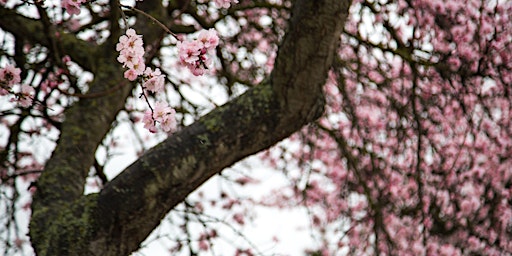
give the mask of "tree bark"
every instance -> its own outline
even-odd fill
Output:
[[[87,196],[80,196],[85,168],[90,166],[88,162],[75,167],[80,158],[59,159],[58,164],[51,164],[60,156],[58,147],[42,176],[43,180],[34,199],[31,232],[32,243],[38,255],[128,255],[137,248],[170,210],[182,201],[201,184],[220,171],[247,156],[268,148],[319,117],[323,113],[324,99],[322,89],[332,62],[348,12],[350,1],[338,0],[296,0],[294,5],[288,31],[279,49],[273,72],[266,81],[234,100],[216,109],[193,124],[184,128],[147,152],[108,184],[100,193]],[[91,126],[74,126],[79,123],[90,122],[99,126],[112,120],[115,116],[103,117],[95,120],[91,113],[74,124],[63,129],[59,145],[71,143],[66,149],[93,159],[95,148],[101,139],[90,139],[89,130]],[[57,191],[58,195],[53,196],[54,182],[60,182],[60,177],[76,186],[61,185],[59,189],[72,189],[69,196],[66,191]],[[73,140],[93,140],[87,151],[73,147]],[[108,104],[108,97],[103,97],[99,106]],[[78,181],[64,175],[81,175]],[[111,69],[110,76],[119,71],[116,67]],[[79,102],[74,108],[79,109],[84,103]],[[119,64],[109,61],[110,66]],[[83,111],[90,111],[84,106]]]

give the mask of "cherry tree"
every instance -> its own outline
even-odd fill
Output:
[[[510,21],[512,4],[508,1],[367,1],[354,4],[343,34],[340,47],[325,88],[327,99],[326,114],[312,126],[305,128],[289,140],[301,145],[292,149],[282,147],[267,155],[271,164],[286,171],[293,183],[268,199],[267,204],[283,207],[302,205],[309,210],[314,233],[321,242],[320,248],[311,248],[312,254],[331,255],[343,254],[356,255],[505,255],[512,253],[512,219],[511,106],[512,62],[511,55],[512,29]]]
[[[1,55],[0,63],[1,125],[0,145],[1,209],[5,212],[1,234],[5,254],[24,252],[29,244],[38,255],[127,255],[136,250],[169,212],[174,213],[177,236],[170,251],[209,252],[220,234],[204,220],[205,207],[218,207],[232,214],[232,224],[242,226],[247,220],[237,206],[256,204],[280,208],[305,207],[311,216],[311,231],[319,245],[306,252],[315,255],[469,255],[474,254],[501,255],[512,253],[512,162],[510,87],[512,80],[512,36],[510,24],[512,5],[509,1],[439,1],[435,0],[357,1],[200,0],[156,1],[8,1],[0,1]],[[262,160],[287,177],[290,185],[276,190],[260,201],[242,200],[224,190],[216,200],[186,198],[204,182],[245,157],[264,150],[292,135],[289,139],[260,155]],[[118,130],[130,130],[131,147],[137,149],[138,159],[112,179],[105,169],[123,140],[115,137]],[[18,212],[30,211],[30,241],[23,235]],[[193,235],[187,225],[195,217],[205,230]],[[236,255],[254,255],[253,248],[236,248]],[[242,185],[253,183],[251,177],[241,177],[232,182]]]

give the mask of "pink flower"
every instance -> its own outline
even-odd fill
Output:
[[[461,66],[461,62],[459,58],[457,57],[450,57],[447,62],[449,66],[452,71],[457,71],[460,67]]]
[[[80,21],[81,20],[75,19],[70,19],[64,23],[64,26],[69,30],[73,32],[76,31],[78,31],[81,26]]]
[[[135,30],[130,28],[125,32],[127,33],[119,38],[119,43],[116,44],[116,50],[120,52],[120,54],[117,59],[121,63],[123,63],[123,66],[133,70],[127,73],[125,71],[125,77],[132,81],[136,78],[133,73],[138,76],[138,75],[142,75],[145,69],[144,53],[145,53],[143,46],[142,36],[136,34]]]
[[[164,130],[166,132],[172,132],[176,130],[177,125],[175,115],[175,110],[173,109],[171,109],[169,113],[162,119],[160,123],[162,130]]]
[[[446,244],[440,247],[440,255],[445,256],[451,256],[460,255],[460,251],[455,248],[451,245],[450,244]]]
[[[199,244],[199,249],[203,251],[207,251],[209,247],[207,241],[205,240],[200,240],[198,246]]]
[[[142,35],[137,35],[135,30],[130,28],[131,29],[127,29],[126,34],[121,36],[119,39],[119,43],[117,44],[116,45],[116,51],[120,51],[128,49],[137,49],[143,47]]]
[[[13,85],[19,83],[20,83],[21,80],[20,76],[21,70],[18,68],[16,68],[12,65],[8,64],[5,68],[1,69],[0,70],[0,82],[5,83],[6,83],[9,88]]]
[[[244,225],[245,222],[244,217],[241,213],[236,213],[238,214],[234,214],[233,217],[233,218],[235,221],[236,222],[241,225]]]
[[[18,99],[19,104],[24,107],[27,107],[31,105],[33,100],[33,96],[35,93],[35,91],[33,87],[28,85],[21,85],[21,90],[20,95]]]
[[[161,102],[157,102],[155,105],[153,117],[154,117],[156,121],[160,123],[162,129],[167,132],[173,131],[176,128],[175,113],[174,109],[173,109],[165,103]]]
[[[144,74],[147,78],[143,86],[146,89],[153,92],[158,92],[163,91],[165,83],[165,75],[162,75],[160,69],[156,68],[154,72],[148,66],[144,72]]]
[[[211,29],[207,30],[203,30],[199,33],[197,41],[198,40],[202,45],[202,47],[208,50],[214,49],[218,44],[219,43],[219,39],[215,30],[214,29]]]
[[[468,238],[469,249],[475,251],[476,251],[481,249],[481,245],[480,241],[477,237],[473,236],[472,236]]]
[[[62,57],[62,61],[64,64],[68,64],[71,60],[70,56],[68,55],[64,55],[66,56]]]
[[[229,8],[232,2],[233,3],[238,3],[238,0],[214,0],[215,4],[220,8]]]
[[[61,4],[63,8],[67,11],[69,15],[80,14],[80,7],[82,3],[86,2],[86,0],[61,0]]]
[[[178,46],[179,57],[182,62],[185,63],[190,64],[194,64],[198,59],[201,53],[201,46],[198,41],[186,41],[184,42],[178,42],[177,46]]]
[[[163,90],[164,86],[164,77],[162,76],[156,76],[158,77],[153,77],[149,79],[144,82],[144,87],[148,90],[153,92],[157,92]]]
[[[150,132],[155,133],[157,132],[155,124],[156,123],[154,119],[153,120],[152,112],[151,110],[147,110],[144,114],[144,116],[142,121],[144,125],[144,128],[148,129]]]
[[[200,64],[202,63],[198,61],[195,65],[187,65],[187,67],[191,70],[192,74],[196,76],[200,76],[206,73],[206,68],[204,67],[208,65],[206,64]],[[203,61],[203,62],[207,63],[204,61]]]
[[[137,78],[137,74],[136,70],[132,69],[129,69],[124,72],[124,77],[131,81],[133,81]]]
[[[165,103],[161,102],[157,102],[154,107],[153,117],[158,120],[162,118],[168,114],[170,112],[171,108]]]
[[[219,39],[214,29],[204,30],[199,33],[197,40],[190,41],[178,42],[178,53],[181,63],[191,70],[192,73],[197,76],[204,74],[209,67],[211,63],[211,59],[208,57],[208,53],[212,52],[218,44]]]
[[[160,123],[161,128],[166,132],[171,132],[175,130],[177,125],[175,115],[175,110],[163,102],[157,102],[154,107],[152,112],[150,109],[146,111],[143,118],[144,128],[148,129],[150,132],[154,133],[157,131],[156,124]]]

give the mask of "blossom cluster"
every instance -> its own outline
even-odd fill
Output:
[[[68,14],[72,15],[76,14],[77,15],[81,13],[80,8],[81,4],[86,2],[86,0],[61,0],[61,5],[68,13]]]
[[[150,91],[156,93],[164,91],[165,77],[157,67],[155,70],[145,66],[143,42],[141,35],[137,35],[135,30],[130,28],[126,32],[126,34],[120,37],[119,42],[116,46],[116,49],[120,54],[117,60],[124,65],[123,66],[129,69],[124,73],[124,77],[131,81],[135,81],[140,76],[143,82],[142,87],[144,91]],[[175,116],[175,111],[165,103],[161,102],[157,102],[155,106],[146,111],[143,118],[144,127],[153,133],[157,131],[156,124],[159,123],[162,129],[167,132],[174,130],[176,126]]]
[[[155,93],[164,91],[165,77],[157,67],[154,71],[148,67],[146,68],[144,57],[145,52],[143,44],[142,36],[137,34],[135,30],[130,28],[119,39],[115,49],[120,53],[117,59],[124,67],[128,68],[124,73],[124,77],[131,81],[135,81],[140,76],[143,82],[142,87],[144,91],[142,96],[146,97],[146,91],[150,91]],[[207,55],[215,49],[219,42],[215,29],[201,31],[196,40],[186,41],[180,41],[177,43],[180,62],[191,70],[192,73],[197,76],[204,74],[211,64],[211,60]],[[156,125],[159,123],[162,129],[167,132],[174,130],[176,126],[176,122],[174,119],[175,112],[171,107],[159,101],[154,107],[146,111],[143,118],[144,127],[151,132],[157,132]]]
[[[166,132],[171,132],[175,129],[177,125],[175,115],[175,110],[168,106],[167,103],[161,102],[157,102],[153,109],[147,110],[144,115],[143,120],[144,128],[148,129],[150,132],[155,133],[157,132],[156,124],[160,122],[160,127]]]
[[[137,76],[142,75],[145,70],[144,54],[143,41],[141,35],[137,35],[135,30],[131,28],[127,30],[125,35],[123,35],[119,38],[119,42],[116,46],[116,50],[120,52],[120,56],[116,59],[123,64],[123,67],[127,67],[128,69],[123,76],[133,82],[137,77]]]
[[[0,91],[0,95],[4,95],[8,94],[13,85],[14,85],[20,82],[21,78],[20,77],[21,70],[11,65],[8,65],[4,68],[0,69],[0,80],[1,84]]]
[[[165,77],[157,67],[155,70],[145,66],[143,42],[141,35],[137,35],[134,29],[127,29],[126,35],[122,35],[119,40],[119,42],[116,46],[116,50],[121,53],[117,59],[123,66],[128,68],[128,70],[124,72],[124,77],[131,81],[135,80],[141,75],[144,81],[143,88],[153,92],[159,92],[164,89]]]
[[[165,80],[165,76],[161,74],[161,72],[159,68],[157,68],[153,71],[151,68],[147,67],[144,72],[143,75],[144,84],[143,82],[143,88],[154,93],[161,92],[164,90]]]
[[[512,226],[511,153],[512,102],[508,91],[512,77],[510,27],[511,2],[422,0],[418,1],[397,0],[395,5],[379,5],[379,11],[373,12],[375,24],[367,24],[352,15],[344,26],[348,34],[342,35],[339,55],[347,65],[332,70],[325,89],[326,103],[325,116],[318,121],[318,127],[306,127],[301,134],[294,135],[286,144],[294,147],[277,147],[267,156],[273,167],[285,170],[292,183],[271,193],[269,202],[280,208],[304,204],[310,214],[315,235],[326,241],[313,252],[324,255],[337,255],[341,250],[357,255],[512,255],[511,230]],[[412,55],[406,57],[400,52],[381,54],[383,49],[394,49],[396,44],[406,45],[414,41],[418,50],[430,44],[430,53],[418,58],[428,64],[418,64]],[[404,22],[383,32],[367,33],[361,31],[361,26],[379,26],[388,22],[391,12]],[[374,47],[369,44],[378,35],[380,39],[379,46]],[[356,45],[352,35],[361,36]],[[434,68],[430,63],[440,66]]]
[[[197,39],[190,41],[185,41],[177,43],[178,49],[179,57],[182,64],[189,68],[194,75],[198,76],[203,75],[211,64],[211,59],[207,57],[209,53],[213,51],[218,44],[219,43],[219,39],[215,30],[213,28],[208,30],[202,30],[199,34]]]
[[[31,106],[35,92],[34,88],[28,85],[23,84],[19,86],[18,90],[14,90],[15,88],[14,86],[19,84],[22,81],[20,76],[21,70],[18,68],[16,68],[12,65],[6,65],[6,67],[0,69],[0,96],[3,96],[12,93],[16,96],[16,99],[12,99],[18,102],[21,106],[26,107]]]
[[[85,0],[61,0],[61,6],[66,10],[69,15],[76,15],[80,14],[81,10],[80,9],[81,4],[85,3],[87,1]],[[238,0],[213,0],[214,3],[220,8],[228,8],[230,7],[232,3],[238,3]],[[0,3],[5,3],[6,0],[2,0],[4,1],[0,1]],[[139,1],[143,1],[141,0],[136,0]]]
[[[238,3],[238,0],[214,0],[215,4],[220,8],[229,8],[232,2],[233,3]]]

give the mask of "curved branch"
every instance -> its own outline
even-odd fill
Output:
[[[0,6],[0,28],[12,34],[17,38],[23,39],[31,43],[32,45],[41,44],[49,49],[53,49],[54,45],[47,38],[51,36],[44,33],[43,25],[40,20],[29,18],[22,15],[11,9]],[[75,35],[62,32],[60,32],[59,41],[57,42],[61,48],[62,52],[68,55],[78,64],[86,70],[91,71],[94,67],[94,54],[98,48],[97,45],[78,39]],[[75,49],[81,49],[78,51]]]
[[[289,30],[279,50],[275,68],[269,80],[255,87],[236,99],[217,109],[150,150],[113,180],[100,192],[93,218],[97,220],[94,239],[89,249],[92,254],[111,255],[126,255],[137,249],[139,245],[160,222],[167,212],[184,200],[186,196],[211,177],[227,167],[247,156],[267,148],[278,142],[320,116],[323,110],[323,98],[322,87],[325,82],[343,26],[347,17],[350,1],[329,0],[325,1],[315,1],[304,0],[296,1]]]

